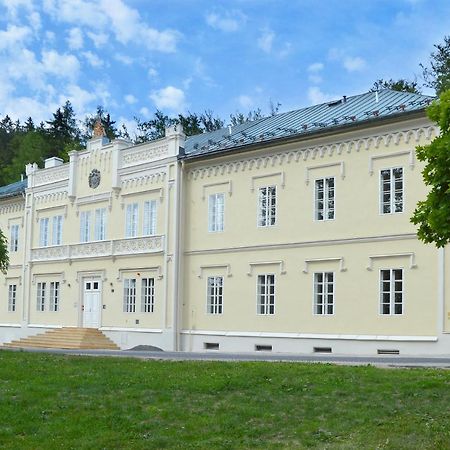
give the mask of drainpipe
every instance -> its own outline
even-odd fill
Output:
[[[445,315],[446,310],[445,297],[445,247],[438,248],[438,313],[437,317],[438,327],[438,334],[446,333],[446,325],[447,319]]]

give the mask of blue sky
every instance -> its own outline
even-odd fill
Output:
[[[170,115],[180,112],[201,112],[208,108],[225,119],[233,112],[260,108],[267,113],[270,100],[281,103],[280,111],[287,111],[347,95],[366,92],[377,78],[421,78],[420,62],[427,63],[434,44],[442,42],[445,34],[450,34],[450,2],[446,0],[321,0],[232,0],[226,1],[182,0],[0,0],[0,118],[8,113],[14,118],[44,120],[69,98],[79,118],[94,113],[97,105],[102,104],[117,122],[127,124],[131,130],[134,115],[146,121],[157,108]]]

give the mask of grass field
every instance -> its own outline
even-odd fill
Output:
[[[356,449],[450,449],[450,371],[425,369],[380,369],[368,366],[354,367],[317,364],[245,362],[179,362],[145,361],[133,359],[62,356],[20,352],[0,351],[0,448],[15,449],[45,449],[62,448],[85,449],[166,449],[186,448],[209,449],[279,449],[283,448]]]

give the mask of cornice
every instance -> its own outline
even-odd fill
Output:
[[[11,203],[4,205],[0,206],[0,214],[5,214],[17,212],[22,211],[25,209],[25,202],[24,200],[20,202]]]
[[[413,142],[418,143],[422,137],[428,140],[439,133],[439,128],[434,126],[424,126],[411,129],[341,141],[335,143],[311,146],[293,150],[288,150],[269,154],[262,156],[255,156],[228,161],[194,168],[188,171],[188,179],[194,179],[229,174],[235,172],[241,172],[255,170],[293,162],[306,161],[309,159],[313,160],[319,157],[338,155],[355,151],[379,149],[382,146],[387,147],[392,143],[397,146],[402,142],[406,144]]]

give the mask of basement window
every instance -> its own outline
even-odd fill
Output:
[[[313,352],[316,353],[332,353],[332,348],[330,347],[313,347]]]
[[[204,349],[207,350],[219,350],[219,346],[220,347],[219,343],[205,342],[204,343]]]
[[[401,352],[397,349],[377,349],[377,354],[380,355],[399,355],[400,353]]]
[[[272,345],[255,345],[255,351],[268,351],[268,352],[272,351]]]

